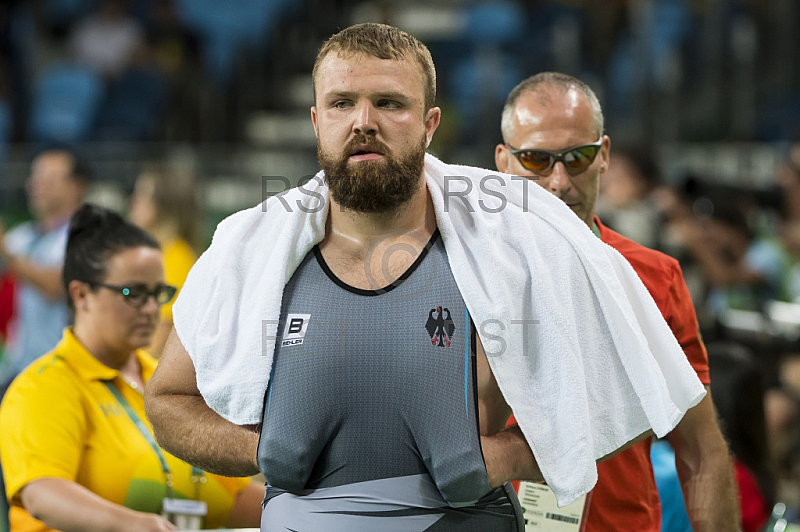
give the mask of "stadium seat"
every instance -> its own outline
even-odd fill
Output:
[[[215,0],[176,0],[176,7],[184,24],[203,37],[207,66],[213,79],[219,83],[224,84],[230,81],[237,54],[244,50],[251,51],[265,51],[274,25],[286,11],[297,9],[299,2],[295,0],[279,0],[266,2],[261,0],[238,0],[234,2],[223,3]]]
[[[44,74],[35,89],[32,103],[31,122],[31,140],[43,142],[53,141],[64,142],[78,142],[88,139],[92,130],[96,115],[104,96],[103,82],[96,73],[86,68],[63,64],[51,68]]]
[[[132,141],[152,140],[158,132],[166,103],[169,89],[167,81],[157,74],[146,70],[132,69],[123,74],[114,84],[109,93],[107,98],[98,115],[95,127],[95,138],[99,140]]]
[[[95,0],[49,0],[42,3],[41,7],[45,18],[52,26],[63,29],[67,29],[84,16],[90,13],[96,4]]]
[[[502,0],[492,0],[494,1],[480,2],[467,8],[467,22],[463,40],[483,46],[508,44],[516,41],[525,35],[527,20],[524,10],[515,2],[510,2]]]

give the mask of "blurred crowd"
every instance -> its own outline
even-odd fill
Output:
[[[793,2],[736,0],[665,0],[592,2],[585,0],[443,0],[401,3],[358,0],[242,0],[229,6],[208,0],[11,0],[0,5],[0,142],[83,141],[247,141],[247,122],[256,110],[307,110],[308,100],[297,96],[293,77],[309,74],[318,43],[337,29],[364,20],[387,22],[411,31],[429,45],[438,70],[438,101],[445,109],[445,129],[436,141],[439,151],[469,155],[474,147],[494,142],[498,136],[495,119],[509,90],[530,72],[553,70],[575,75],[594,86],[607,112],[610,132],[636,140],[778,140],[796,133],[800,113],[797,24],[800,10]]]
[[[716,183],[690,175],[675,185],[665,186],[646,150],[616,149],[609,171],[602,177],[598,213],[612,227],[640,243],[678,257],[692,293],[702,333],[709,350],[714,398],[732,449],[753,470],[768,500],[783,499],[797,501],[800,494],[800,335],[800,296],[798,278],[800,273],[798,195],[800,188],[800,142],[786,150],[784,162],[777,170],[772,187],[757,190]]]

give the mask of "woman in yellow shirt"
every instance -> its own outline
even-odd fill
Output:
[[[190,175],[163,167],[153,167],[141,173],[136,181],[130,203],[130,217],[131,221],[155,237],[160,244],[163,252],[166,282],[180,289],[197,257],[195,252],[198,234],[198,226],[200,218],[194,181]],[[161,321],[148,352],[159,359],[173,324],[172,319],[172,302],[162,305]]]
[[[263,487],[246,479],[233,479],[202,473],[157,447],[145,416],[142,392],[157,362],[140,348],[149,345],[159,322],[160,306],[173,298],[176,288],[165,284],[161,250],[155,239],[110,211],[85,204],[72,219],[63,276],[74,318],[74,326],[65,330],[63,338],[54,350],[36,361],[14,380],[0,406],[0,449],[11,510],[9,515],[12,532],[67,531],[169,531],[177,528],[159,514],[171,504],[189,504],[180,512],[204,514],[204,527],[259,526]]]

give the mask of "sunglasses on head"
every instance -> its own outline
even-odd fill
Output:
[[[161,284],[150,290],[143,284],[137,284],[129,286],[113,285],[94,282],[88,282],[89,286],[105,288],[116,292],[122,295],[125,302],[136,308],[143,306],[147,301],[149,297],[153,297],[157,303],[162,305],[171,301],[177,292],[177,288],[171,285]]]
[[[551,172],[557,162],[562,162],[570,175],[575,176],[586,170],[594,161],[602,146],[602,138],[595,143],[577,146],[558,152],[539,149],[518,149],[506,144],[510,151],[519,161],[524,168],[536,174],[547,175]]]

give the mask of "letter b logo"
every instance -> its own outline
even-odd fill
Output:
[[[296,334],[302,332],[303,325],[305,320],[301,318],[292,318],[289,323],[287,330],[287,334]]]
[[[307,330],[310,318],[310,314],[290,314],[286,316],[286,324],[281,342],[281,346],[285,347],[297,345],[301,345],[303,343]]]

